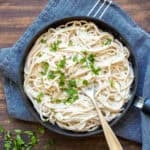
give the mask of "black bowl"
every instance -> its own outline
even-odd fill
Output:
[[[114,35],[114,37],[120,41],[129,49],[130,53],[129,61],[133,64],[132,65],[134,72],[134,77],[135,75],[134,81],[131,87],[131,96],[129,101],[124,105],[124,109],[121,114],[121,115],[117,117],[110,122],[109,121],[110,126],[112,126],[118,123],[124,116],[132,104],[133,103],[137,87],[138,79],[138,69],[137,64],[134,53],[130,46],[130,45],[126,39],[114,28],[106,23],[98,19],[87,17],[81,16],[83,17],[77,16],[79,17],[75,17],[65,18],[60,20],[54,21],[56,22],[51,23],[40,30],[33,38],[28,45],[26,49],[20,66],[19,77],[19,84],[22,94],[24,102],[27,107],[31,113],[36,119],[39,123],[51,131],[53,131],[59,134],[72,137],[86,137],[98,134],[102,132],[103,131],[101,127],[93,131],[87,132],[75,132],[67,130],[61,128],[57,125],[54,125],[49,122],[44,122],[41,120],[39,115],[35,109],[32,103],[29,99],[24,92],[23,86],[24,78],[24,67],[26,58],[28,54],[35,42],[39,37],[41,34],[45,33],[48,29],[52,27],[55,28],[60,25],[64,24],[70,21],[77,20],[83,20],[90,21],[94,23],[101,29],[110,33]]]

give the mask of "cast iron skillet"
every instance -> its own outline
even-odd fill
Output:
[[[93,135],[95,135],[102,132],[102,128],[101,127],[93,131],[89,132],[81,132],[83,133],[68,131],[70,130],[65,130],[61,128],[56,125],[52,125],[51,123],[41,121],[39,114],[37,112],[34,107],[32,103],[29,99],[24,92],[23,86],[24,78],[24,67],[26,58],[32,47],[41,34],[45,33],[48,29],[52,27],[54,28],[58,26],[66,23],[70,21],[77,20],[83,20],[90,21],[94,23],[101,29],[108,32],[113,34],[115,38],[119,39],[129,50],[130,52],[130,56],[129,60],[132,64],[132,65],[134,72],[134,77],[135,75],[134,81],[131,87],[131,97],[129,101],[129,102],[124,105],[124,109],[120,116],[116,118],[110,122],[110,126],[112,126],[118,123],[124,116],[132,104],[133,103],[137,87],[138,79],[138,68],[134,53],[130,46],[128,42],[116,29],[102,21],[94,18],[88,17],[72,17],[68,18],[65,18],[51,23],[38,32],[33,38],[28,45],[25,51],[22,62],[21,63],[19,73],[19,86],[20,86],[23,97],[23,99],[26,105],[29,110],[37,120],[38,122],[51,131],[67,136],[74,137],[87,137]]]

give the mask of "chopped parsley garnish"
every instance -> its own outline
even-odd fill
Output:
[[[54,101],[58,104],[62,102],[62,101],[63,100],[57,99]]]
[[[84,50],[80,52],[84,55],[87,55],[87,52]]]
[[[0,133],[4,133],[5,129],[1,126],[0,127]]]
[[[90,64],[90,66],[92,73],[96,74],[94,75],[99,75],[99,73],[101,70],[101,68],[100,67],[96,68],[95,68],[94,64]]]
[[[7,131],[5,135],[5,140],[11,140],[11,135],[10,131]]]
[[[96,75],[98,75],[101,69],[100,67],[96,68],[95,68],[94,64],[95,60],[94,55],[92,54],[87,55],[88,54],[84,53],[85,55],[84,57],[80,59],[80,63],[82,64],[86,63],[86,66],[90,68],[92,72]],[[82,51],[82,53],[83,53],[83,52]]]
[[[86,80],[84,80],[82,81],[83,85],[87,86],[88,85],[88,81]]]
[[[39,104],[41,102],[41,98],[45,95],[41,92],[37,95],[36,100]]]
[[[38,141],[36,136],[34,135],[33,134],[30,138],[30,140],[29,144],[33,145],[37,144]]]
[[[59,85],[60,87],[64,87],[65,83],[65,74],[63,72],[59,71],[59,76],[60,74],[59,79]]]
[[[59,40],[55,42],[53,42],[50,46],[50,51],[53,51],[54,52],[58,50],[59,46],[59,44],[62,42]]]
[[[77,95],[73,95],[73,96],[68,98],[65,102],[66,105],[68,102],[68,104],[72,104],[80,97]]]
[[[86,58],[88,59],[90,63],[94,63],[95,59],[94,60],[94,56],[95,55],[91,54]]]
[[[58,68],[64,68],[66,63],[66,58],[65,57],[61,60],[60,61],[57,65]]]
[[[110,45],[112,41],[111,39],[106,39],[106,41],[102,44],[106,45]]]
[[[20,149],[24,146],[25,142],[24,141],[20,135],[21,134],[17,134],[13,141],[14,146],[16,149],[16,150]]]
[[[31,136],[35,133],[31,132],[33,131],[28,130],[24,131],[25,134],[29,136]]]
[[[5,140],[4,145],[5,150],[10,150],[11,149],[12,141],[6,141]]]
[[[42,75],[46,75],[49,67],[49,64],[47,62],[43,62],[42,64],[42,68],[43,70],[41,72]]]
[[[14,131],[10,132],[11,131],[7,131],[4,129],[3,128],[4,134],[2,134],[1,138],[3,139],[1,147],[3,145],[5,150],[12,150],[10,149],[17,150],[29,150],[34,149],[34,146],[39,143],[38,136],[40,134],[40,136],[45,133],[45,129],[43,127],[39,128],[38,127],[37,133],[40,133],[38,134],[35,133],[29,130],[27,131],[23,131],[19,129],[14,129]],[[53,139],[52,139],[48,140],[47,146],[48,145],[49,145],[48,150],[49,148],[50,150],[55,143]]]
[[[68,95],[68,97],[66,101],[64,102],[67,103],[72,104],[74,102],[79,98],[78,96],[78,92],[75,88],[71,87],[70,86],[67,90],[66,88],[66,92]]]
[[[21,134],[22,131],[20,129],[16,129],[13,131],[17,134]]]
[[[63,100],[59,99],[51,99],[52,102],[58,104],[63,102]]]
[[[68,46],[73,46],[73,41],[70,40],[68,44]]]
[[[12,139],[10,131],[7,131],[4,136],[4,147],[6,150],[10,150],[12,145]]]
[[[46,44],[47,42],[47,40],[43,39],[41,39],[41,43]]]
[[[76,89],[72,88],[68,88],[66,91],[67,94],[71,96],[74,95],[76,95],[78,93]]]
[[[114,87],[114,83],[115,85],[114,80],[109,80],[110,86],[113,87]]]
[[[40,53],[38,53],[37,56],[40,57],[43,55]]]
[[[86,57],[84,57],[80,59],[80,63],[83,64],[86,62]]]
[[[52,71],[48,73],[48,79],[54,79],[56,76],[54,72]]]
[[[74,61],[72,62],[77,62],[78,60],[78,56],[76,55],[74,55],[72,59]]]
[[[76,80],[72,79],[73,80],[69,80],[69,87],[76,87]]]
[[[37,129],[38,133],[43,134],[45,133],[45,128],[44,127],[40,127]]]

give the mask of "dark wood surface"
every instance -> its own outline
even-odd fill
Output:
[[[20,0],[0,0],[0,47],[8,47],[12,46],[21,35],[32,22],[43,8],[46,4],[47,0],[24,0],[26,1]],[[103,150],[108,149],[103,135],[99,135],[94,137],[79,139],[75,139],[64,137],[48,131],[46,131],[47,133],[43,136],[40,138],[41,144],[35,149],[37,149],[41,150],[49,138],[53,138],[56,142],[55,147],[58,150],[96,150],[100,149]],[[148,0],[114,0],[119,3],[121,7],[125,9],[134,20],[143,28],[148,32],[150,32],[150,1]],[[3,87],[1,79],[0,82],[0,124],[4,126],[5,128],[9,130],[13,130],[15,128],[19,128],[24,130],[29,129],[33,130],[34,132],[34,130],[41,125],[39,125],[13,119],[8,116],[6,107],[5,96],[3,91]],[[125,150],[139,150],[141,149],[141,145],[134,142],[133,142],[119,138]],[[2,149],[1,144],[0,145],[0,149]],[[0,144],[1,142],[1,137],[0,139]]]

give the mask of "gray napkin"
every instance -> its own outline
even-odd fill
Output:
[[[55,20],[66,17],[73,16],[86,16],[90,11],[97,1],[95,0],[81,0],[57,0],[53,1],[49,1],[46,7],[39,16],[20,38],[17,42],[12,48],[6,48],[0,50],[0,70],[6,78],[4,80],[4,90],[6,95],[7,107],[9,113],[11,117],[17,118],[23,120],[32,121],[36,121],[32,116],[28,110],[24,105],[22,100],[22,96],[17,85],[13,82],[17,82],[17,75],[19,63],[22,58],[22,56],[27,45],[31,39],[42,27]],[[117,29],[128,41],[131,45],[136,54],[140,71],[139,72],[140,76],[140,80],[138,86],[137,95],[150,98],[150,91],[149,93],[150,85],[150,35],[141,29],[117,4],[113,3],[110,6],[108,2],[100,1],[91,14],[92,17],[96,13],[99,8],[102,8],[96,16],[99,19],[99,15],[103,21],[111,25]],[[150,141],[150,117],[143,114],[141,115],[140,111],[133,106],[126,115],[114,128],[115,132],[120,136],[137,142],[143,143],[143,149],[148,150]],[[13,81],[11,81],[8,78],[12,79]]]

